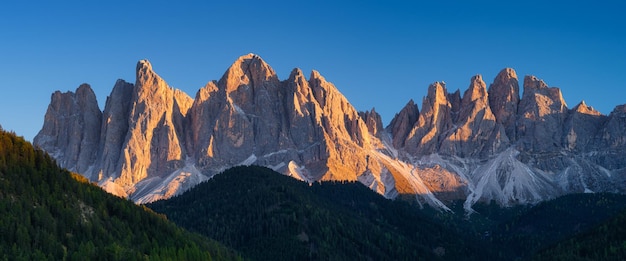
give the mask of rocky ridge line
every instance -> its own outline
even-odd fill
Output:
[[[495,200],[502,205],[536,202],[573,192],[625,191],[626,162],[623,152],[626,147],[626,106],[619,106],[607,117],[582,102],[569,110],[559,90],[532,76],[524,77],[524,92],[521,98],[516,72],[509,68],[503,69],[488,88],[480,75],[473,76],[465,93],[449,93],[442,82],[431,83],[420,110],[411,99],[385,128],[377,111],[358,112],[336,88],[315,70],[306,78],[301,70],[295,68],[286,80],[281,81],[271,67],[257,55],[250,54],[238,58],[218,81],[209,81],[193,98],[171,87],[153,71],[151,64],[145,60],[138,62],[135,85],[118,79],[107,101],[104,112],[100,112],[93,91],[84,84],[75,93],[53,94],[42,129],[33,142],[52,154],[62,166],[81,173],[110,191],[138,202],[149,202],[177,194],[231,166],[256,164],[267,166],[287,175],[309,182],[320,180],[357,180],[386,197],[415,197],[416,201],[445,209],[448,200],[465,199],[468,212],[478,200]]]

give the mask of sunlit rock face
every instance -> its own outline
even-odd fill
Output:
[[[417,121],[412,127],[405,141],[405,148],[409,153],[416,154],[430,154],[438,151],[440,143],[445,139],[445,133],[453,127],[452,116],[451,111],[452,107],[448,99],[448,95],[444,82],[435,82],[428,87],[428,95],[423,99],[422,108]]]
[[[192,99],[184,93],[170,87],[153,71],[150,63],[146,60],[138,61],[136,73],[137,78],[131,98],[131,105],[128,118],[129,128],[122,150],[123,154],[120,160],[120,167],[118,176],[114,177],[119,185],[126,187],[130,187],[151,175],[161,177],[183,167],[186,156],[183,146],[184,142],[183,124],[184,118],[192,103]],[[132,189],[127,190],[132,193]],[[105,172],[104,176],[108,176]]]
[[[443,141],[439,151],[444,154],[460,156],[465,158],[470,157],[483,157],[488,156],[500,151],[508,146],[509,142],[502,125],[497,123],[495,117],[490,108],[486,85],[479,74],[471,78],[470,86],[464,94],[459,107],[458,115],[453,127]]]
[[[73,104],[84,104],[73,100],[83,92],[79,87],[78,93],[55,94],[39,137],[48,137],[53,143],[42,138],[35,140],[48,151],[58,151],[61,165],[71,168],[97,182],[107,190],[118,195],[127,196],[138,202],[146,202],[175,195],[231,166],[255,164],[268,166],[287,175],[309,182],[320,180],[359,180],[382,194],[393,195],[395,191],[388,169],[376,159],[377,149],[384,147],[377,137],[383,131],[381,118],[375,111],[359,114],[333,84],[325,80],[317,71],[313,71],[308,80],[299,69],[294,69],[287,80],[280,81],[274,70],[257,55],[250,54],[241,57],[234,62],[219,81],[211,81],[198,91],[194,100],[179,90],[173,89],[152,69],[152,65],[146,60],[139,61],[136,68],[136,83],[131,84],[119,79],[107,100],[103,117],[93,96],[88,109]],[[82,121],[66,119],[76,113],[78,118],[92,120],[90,128],[69,128],[65,125],[82,125]],[[72,137],[89,136],[89,150],[80,147]],[[84,159],[74,155],[80,151],[88,151],[90,158]],[[92,131],[87,134],[73,132]]]
[[[135,84],[117,80],[106,102],[104,112],[100,112],[95,96],[88,85],[81,85],[74,93],[53,93],[43,126],[34,143],[52,154],[61,165],[84,175],[110,192],[143,203],[176,195],[232,166],[253,164],[266,166],[284,174],[308,182],[323,180],[347,180],[358,181],[388,198],[402,197],[445,210],[451,200],[463,200],[468,212],[476,202],[494,200],[504,206],[533,203],[568,193],[609,191],[625,192],[626,106],[619,106],[607,117],[583,102],[569,110],[559,90],[532,76],[525,76],[521,98],[516,72],[509,68],[503,69],[488,87],[480,75],[472,76],[467,90],[450,93],[442,81],[430,85],[419,109],[412,99],[397,113],[388,126],[383,127],[380,115],[374,110],[358,112],[338,90],[317,71],[312,71],[307,78],[300,69],[295,69],[282,81],[273,69],[257,55],[249,54],[238,58],[217,81],[210,81],[197,91],[194,98],[169,86],[153,69],[147,60],[137,62]]]
[[[375,111],[375,107],[370,110],[371,111],[359,112],[359,116],[364,120],[369,132],[373,135],[379,138],[382,133],[384,129],[381,116]]]
[[[619,106],[607,118],[583,102],[569,110],[559,88],[549,86],[535,76],[525,76],[524,81],[524,93],[521,98],[516,74],[513,69],[505,68],[496,76],[488,91],[480,75],[472,77],[468,88],[461,97],[458,91],[450,94],[443,83],[433,83],[428,90],[428,94],[424,99],[419,117],[415,117],[418,109],[411,101],[396,115],[387,128],[393,139],[392,144],[399,158],[417,168],[413,172],[429,187],[429,191],[439,199],[452,195],[465,199],[465,208],[472,212],[472,205],[479,201],[494,200],[503,206],[534,203],[568,193],[596,192],[607,191],[624,193],[624,150],[619,151],[624,145],[624,106]],[[404,184],[404,180],[396,177],[396,184]],[[452,177],[459,177],[459,182],[452,182]],[[463,197],[453,193],[462,190]],[[407,187],[397,185],[398,189]]]

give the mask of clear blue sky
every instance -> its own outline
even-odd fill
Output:
[[[211,80],[218,79],[237,57],[251,52],[258,54],[276,70],[280,79],[286,79],[293,68],[300,67],[307,74],[315,68],[339,89],[358,110],[367,110],[374,106],[381,114],[385,125],[411,98],[420,103],[432,81],[445,81],[450,92],[468,87],[471,75],[482,74],[488,85],[503,67],[515,68],[519,77],[532,74],[561,89],[570,108],[583,99],[606,115],[617,105],[626,103],[626,7],[620,2],[495,1],[471,3],[464,1],[357,1],[350,3],[335,1],[197,1],[21,1],[9,0],[0,2],[0,125],[31,140],[41,127],[52,91],[73,91],[82,83],[89,83],[97,94],[101,109],[117,78],[133,82],[136,61],[148,58],[157,72],[172,86],[183,90],[193,97],[198,89]]]

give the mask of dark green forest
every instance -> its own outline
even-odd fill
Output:
[[[166,214],[172,221],[188,229],[215,239],[239,251],[247,257],[258,260],[438,260],[521,260],[538,258],[549,252],[549,256],[568,247],[552,249],[554,245],[591,230],[597,226],[607,226],[606,231],[617,225],[606,221],[622,212],[626,207],[626,196],[606,193],[568,195],[533,206],[502,208],[494,203],[488,204],[482,203],[475,206],[476,212],[469,217],[464,213],[461,202],[452,203],[453,213],[443,212],[427,207],[421,209],[404,201],[386,199],[357,182],[318,182],[310,185],[282,175],[263,167],[234,167],[177,197],[147,205],[158,212]],[[608,250],[593,248],[587,251],[596,253],[592,256],[601,259],[623,259],[625,253],[615,250],[622,243],[626,233],[620,233],[621,240]]]
[[[534,258],[537,260],[626,260],[626,211],[623,211],[608,221],[596,226],[592,229],[576,235],[576,236],[560,242],[544,249]]]
[[[577,236],[597,227],[606,224],[609,219],[618,215],[626,210],[626,196],[612,193],[594,193],[590,194],[573,194],[542,202],[536,205],[520,206],[503,208],[494,203],[489,204],[481,203],[474,206],[475,212],[469,218],[463,213],[462,202],[452,204],[453,213],[430,211],[423,211],[432,214],[432,218],[437,222],[466,235],[482,241],[494,250],[496,259],[503,260],[523,260],[536,258],[536,254],[561,242]],[[624,259],[625,255],[615,252],[611,255],[602,255],[603,259],[611,258]],[[568,258],[560,260],[571,260]],[[626,234],[622,237],[626,239]]]
[[[458,260],[487,260],[490,256],[490,251],[474,241],[449,229],[427,217],[416,207],[401,201],[387,200],[359,183],[351,182],[327,182],[308,184],[277,173],[265,167],[250,166],[232,168],[183,194],[165,201],[160,201],[147,205],[156,211],[167,215],[169,219],[190,230],[206,235],[240,251],[247,257],[257,260]]]
[[[95,185],[91,184],[83,177],[59,168],[53,159],[41,150],[36,149],[22,138],[0,129],[0,260],[225,260],[240,259],[237,254],[217,242],[183,230],[165,218],[144,207],[136,205],[132,202],[109,194]]]

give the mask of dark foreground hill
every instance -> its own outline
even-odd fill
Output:
[[[41,150],[35,149],[22,138],[0,129],[0,260],[208,260],[227,260],[238,259],[234,252],[216,242],[188,232],[182,229],[146,208],[138,206],[129,201],[109,194],[98,187],[87,182],[84,177],[59,168],[53,160]]]
[[[626,206],[626,196],[606,193],[570,195],[536,205],[502,208],[495,204],[476,204],[477,212],[468,219],[463,213],[462,203],[456,205],[455,213],[440,212],[429,208],[420,209],[405,202],[388,200],[356,182],[327,182],[308,184],[279,174],[263,167],[235,167],[177,197],[147,205],[158,212],[166,214],[172,221],[188,229],[216,239],[254,259],[263,260],[299,260],[308,259],[329,260],[438,260],[510,260],[549,256],[553,253],[565,254],[569,257],[623,258],[623,237],[617,221],[606,221],[622,212]],[[589,240],[587,234],[595,235],[604,246],[577,251],[581,244],[577,240]],[[602,231],[611,230],[618,234],[599,238],[592,228],[597,226]],[[551,248],[559,241],[565,242]]]
[[[626,210],[626,196],[621,194],[603,193],[586,193],[584,194],[573,194],[564,196],[532,206],[520,206],[509,208],[501,208],[494,203],[490,204],[478,204],[475,208],[478,212],[471,215],[469,219],[463,214],[461,206],[457,206],[456,213],[435,213],[433,219],[447,227],[451,228],[483,242],[495,252],[497,259],[506,260],[523,260],[533,258],[538,254],[543,258],[551,256],[544,253],[556,253],[556,250],[548,250],[560,241],[568,241],[590,233],[596,236],[593,240],[605,243],[610,243],[607,239],[612,237],[602,238],[607,235],[591,232],[596,227],[605,227],[604,231],[623,231],[619,224],[611,219],[624,214]],[[616,251],[606,254],[604,250],[607,246],[589,248],[583,252],[576,252],[561,242],[559,251],[567,250],[569,257],[555,260],[569,260],[573,257],[593,256],[598,257],[602,260],[611,257],[618,259],[626,258],[623,252]],[[626,236],[621,236],[622,242]]]
[[[622,212],[608,221],[601,224],[590,230],[546,248],[537,255],[536,260],[626,260],[626,210]]]
[[[159,201],[146,205],[158,212],[166,214],[169,219],[186,228],[214,238],[254,259],[261,260],[420,260],[457,259],[467,260],[488,258],[490,251],[481,248],[475,241],[469,240],[449,229],[424,217],[419,209],[406,203],[386,199],[359,183],[353,182],[327,182],[308,184],[280,174],[263,167],[252,166],[232,168],[183,194],[168,200]]]

